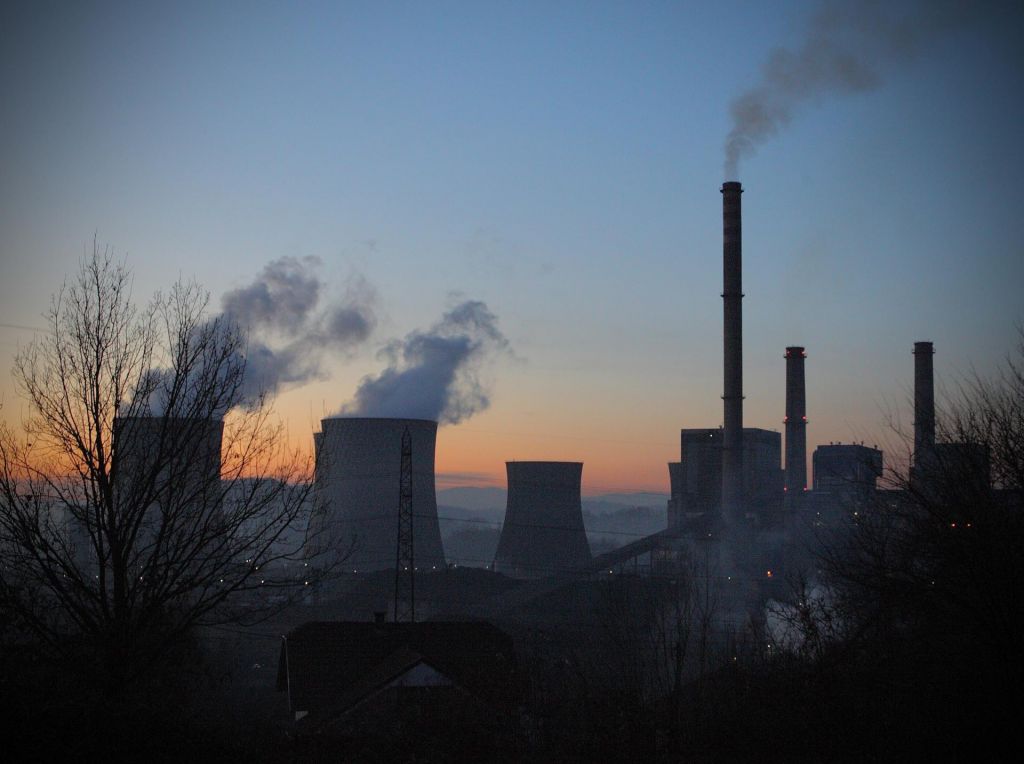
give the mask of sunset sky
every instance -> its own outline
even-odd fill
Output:
[[[583,460],[584,492],[668,490],[667,461],[678,459],[680,427],[716,427],[722,422],[721,186],[731,103],[759,83],[772,50],[802,51],[822,2],[375,2],[5,3],[0,13],[0,365],[9,369],[17,349],[30,341],[50,298],[97,240],[128,262],[139,302],[182,277],[202,283],[216,311],[224,294],[248,285],[268,263],[287,256],[320,258],[319,276],[340,299],[359,282],[372,297],[376,326],[369,340],[325,362],[327,378],[281,391],[276,406],[296,444],[309,444],[317,421],[351,400],[362,377],[382,371],[384,343],[435,324],[446,310],[468,299],[485,302],[509,344],[479,368],[491,405],[438,433],[438,485],[503,485],[505,460]],[[1024,319],[1024,11],[1014,3],[887,3],[915,34],[907,50],[890,51],[854,13],[842,51],[866,57],[872,75],[857,88],[812,88],[738,170],[743,193],[746,426],[782,429],[785,346],[807,346],[808,446],[835,441],[893,444],[890,416],[909,426],[914,340],[933,340],[940,399],[974,370],[988,374],[1015,348]],[[0,380],[1,416],[15,424],[27,412],[5,370]]]

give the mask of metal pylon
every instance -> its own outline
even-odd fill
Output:
[[[406,621],[415,623],[415,584],[412,491],[412,458],[411,435],[407,426],[402,434],[401,451],[400,490],[398,513],[398,523],[394,599],[394,622]]]

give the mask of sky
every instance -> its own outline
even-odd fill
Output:
[[[275,406],[296,446],[309,447],[320,417],[352,406],[363,379],[376,379],[410,338],[429,336],[461,305],[483,305],[498,336],[470,358],[478,405],[438,431],[438,486],[504,484],[505,460],[582,460],[584,493],[668,490],[667,462],[679,458],[679,428],[722,424],[721,181],[743,182],[745,425],[782,429],[785,346],[807,347],[808,444],[860,441],[899,450],[890,420],[909,428],[914,341],[933,340],[939,401],[971,373],[989,374],[1016,348],[1024,318],[1024,211],[1018,182],[1024,174],[1024,11],[1012,3],[670,2],[377,2],[4,3],[0,16],[0,367],[32,339],[52,296],[97,241],[128,263],[139,302],[180,279],[194,279],[210,291],[212,312],[281,258],[302,259],[322,283],[324,304],[361,294],[374,318],[367,336],[325,353],[313,380],[281,387]],[[776,119],[730,178],[723,169],[735,102],[750,93],[765,95]],[[860,57],[849,78],[834,81],[819,69],[823,18],[843,66]],[[6,371],[0,378],[1,416],[15,424],[28,413]],[[902,22],[890,38],[874,25],[876,11]]]

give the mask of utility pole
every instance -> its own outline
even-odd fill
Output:
[[[394,598],[394,622],[404,621],[415,622],[415,579],[412,496],[412,458],[411,435],[407,426],[402,435],[401,448],[400,491],[398,513],[398,522]]]

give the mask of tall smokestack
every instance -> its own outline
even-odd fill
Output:
[[[791,346],[785,350],[786,368],[785,454],[785,484],[787,509],[794,507],[807,487],[806,452],[806,431],[805,362],[806,354],[803,347]]]
[[[932,451],[935,443],[935,424],[933,359],[934,351],[932,342],[923,341],[914,343],[915,373],[914,398],[914,461],[919,464],[928,452]]]
[[[722,458],[722,517],[727,522],[735,522],[743,516],[743,405],[742,362],[742,273],[741,183],[729,181],[722,184],[723,204],[723,279],[724,327],[724,432]]]

